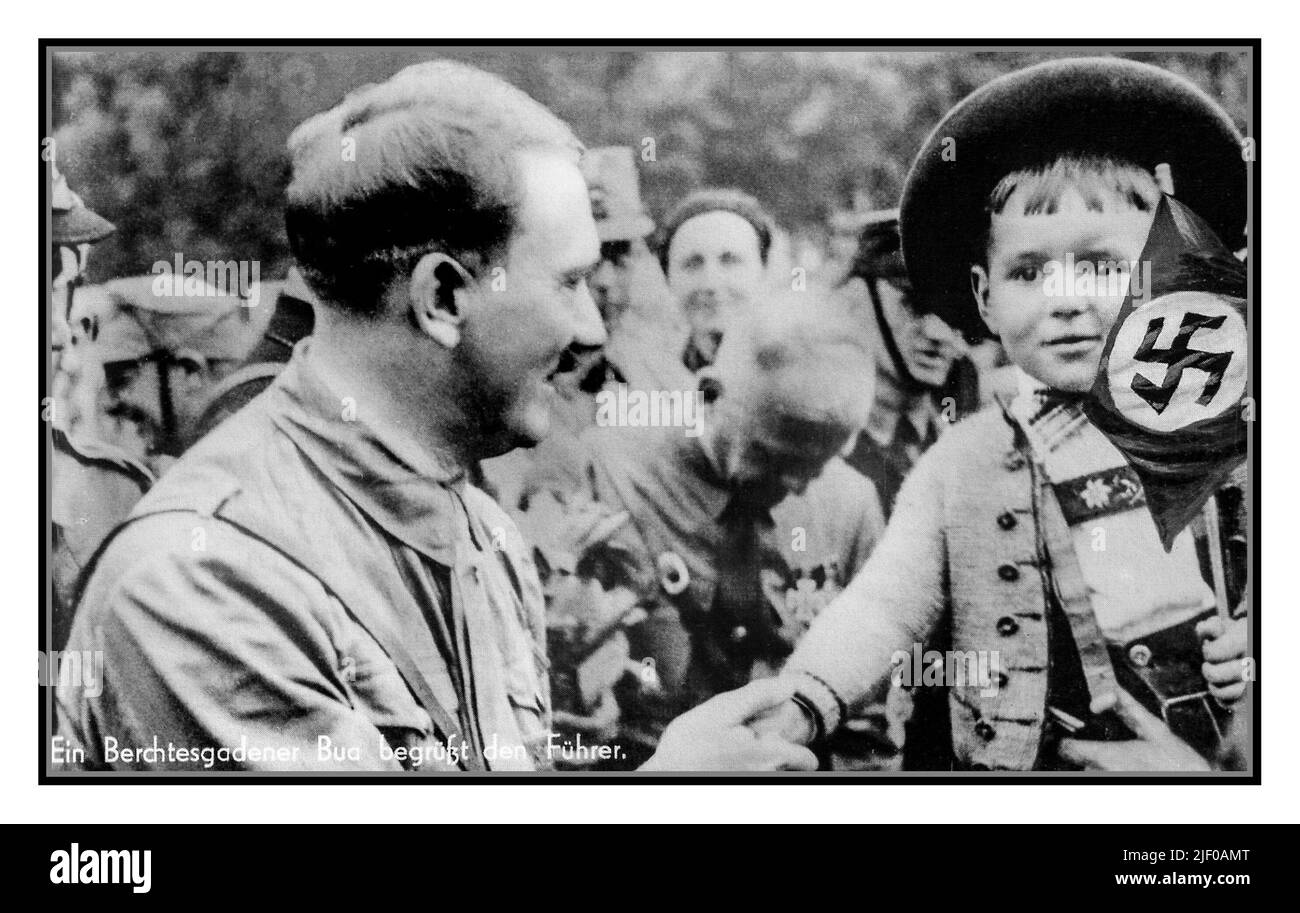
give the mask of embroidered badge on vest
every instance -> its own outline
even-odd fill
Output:
[[[1146,500],[1143,488],[1136,473],[1131,466],[1125,466],[1103,470],[1053,485],[1068,526],[1072,527],[1098,517],[1125,512],[1145,505]]]

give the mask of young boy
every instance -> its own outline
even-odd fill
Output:
[[[1056,294],[1045,278],[1071,260],[1110,269],[1139,260],[1162,191],[1154,175],[1168,165],[1179,196],[1236,250],[1245,222],[1245,179],[1239,133],[1218,106],[1188,82],[1155,67],[1109,58],[1056,61],[1010,74],[976,91],[945,117],[924,146],[907,180],[901,214],[904,253],[915,290],[956,328],[992,330],[1022,373],[1019,393],[959,424],[926,453],[904,485],[888,530],[864,570],[814,624],[785,667],[798,681],[797,697],[761,724],[805,743],[834,730],[851,708],[883,687],[900,658],[938,631],[950,634],[956,658],[988,674],[949,681],[954,769],[1207,769],[1232,701],[1241,698],[1244,620],[1224,626],[1199,562],[1194,533],[1184,530],[1168,554],[1160,544],[1138,480],[1123,457],[1083,415],[1080,400],[1092,387],[1104,342],[1123,300],[1127,279],[1089,291]]]

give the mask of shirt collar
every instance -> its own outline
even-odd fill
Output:
[[[864,430],[878,446],[887,447],[894,441],[899,420],[906,420],[912,424],[918,440],[926,440],[932,427],[937,422],[938,412],[932,397],[927,390],[910,396],[901,389],[892,375],[878,370],[876,387],[871,410]]]
[[[711,518],[715,520],[721,516],[731,499],[732,492],[714,455],[707,450],[704,436],[688,437],[680,433],[680,429],[671,429],[677,433],[664,435],[670,449],[676,451],[675,458],[664,460],[663,465],[679,468],[682,475],[687,477],[686,484],[698,497],[702,510]]]
[[[461,541],[467,522],[462,496],[466,476],[464,468],[445,454],[431,453],[398,428],[380,428],[369,424],[363,403],[353,403],[333,389],[309,358],[309,338],[297,344],[292,358],[275,383],[282,407],[273,411],[273,420],[326,479],[374,522],[392,536],[449,568],[455,563],[457,541]]]

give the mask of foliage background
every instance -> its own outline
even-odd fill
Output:
[[[148,271],[150,264],[182,252],[187,259],[258,259],[263,279],[283,274],[290,262],[280,214],[286,176],[285,144],[293,126],[363,83],[382,80],[405,65],[437,57],[457,58],[503,75],[564,117],[588,146],[655,141],[656,161],[641,163],[643,194],[656,218],[690,188],[711,184],[741,187],[764,201],[784,227],[804,237],[817,237],[830,213],[855,203],[876,207],[895,205],[910,158],[942,114],[971,90],[1002,73],[1060,54],[1025,51],[993,52],[649,51],[452,48],[336,48],[287,52],[166,51],[59,53],[52,60],[53,133],[60,166],[87,203],[117,224],[118,230],[91,258],[91,281]],[[1125,53],[1186,75],[1217,99],[1245,131],[1250,63],[1245,53]]]

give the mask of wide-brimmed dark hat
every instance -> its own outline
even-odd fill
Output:
[[[970,265],[979,260],[988,224],[987,199],[997,182],[1015,170],[1044,166],[1064,154],[1113,157],[1155,172],[1158,165],[1169,165],[1176,198],[1201,216],[1233,250],[1240,247],[1247,220],[1246,164],[1242,152],[1242,137],[1225,110],[1188,80],[1153,65],[1109,57],[1054,60],[1008,74],[980,87],[951,110],[928,137],[913,164],[904,187],[900,220],[903,253],[917,298],[952,325],[970,334],[987,334],[970,292]]]
[[[851,277],[878,279],[897,281],[906,279],[899,234],[899,210],[896,208],[865,213],[859,219],[858,243],[849,272]]]

